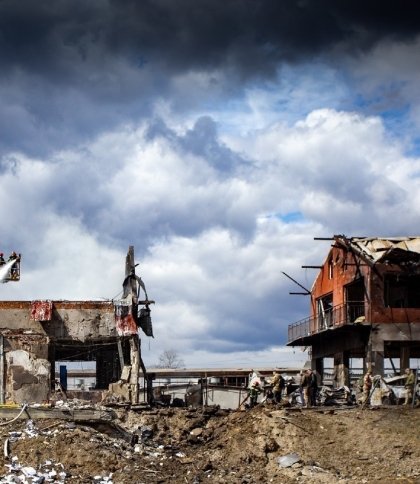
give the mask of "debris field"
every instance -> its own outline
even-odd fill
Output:
[[[212,407],[202,409],[172,408],[150,409],[138,411],[116,408],[111,421],[94,421],[90,423],[47,419],[33,420],[23,419],[8,423],[3,421],[0,432],[4,446],[1,483],[24,482],[31,483],[54,482],[139,484],[164,483],[290,483],[294,482],[333,483],[420,482],[420,436],[418,431],[420,420],[419,409],[396,407],[374,409],[346,408],[329,408],[299,409],[260,405],[247,411],[227,411]]]

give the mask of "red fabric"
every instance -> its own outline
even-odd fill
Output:
[[[38,321],[50,321],[52,318],[52,301],[32,301],[31,306],[31,312],[30,319]]]
[[[117,333],[120,336],[127,336],[137,334],[137,326],[132,314],[132,305],[115,305],[115,318]]]

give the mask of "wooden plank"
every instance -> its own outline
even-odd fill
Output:
[[[29,407],[18,417],[21,419],[25,419],[30,418],[35,420],[38,419],[58,419],[70,421],[109,421],[113,420],[115,415],[112,410],[102,409],[68,408]],[[10,420],[16,417],[21,412],[22,408],[20,407],[0,407],[0,419]]]

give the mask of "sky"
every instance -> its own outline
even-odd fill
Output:
[[[187,367],[215,367],[298,366],[308,358],[301,348],[286,348],[288,324],[309,316],[309,298],[288,294],[299,289],[282,272],[310,288],[316,274],[301,265],[320,265],[328,253],[330,241],[314,241],[314,237],[419,235],[420,209],[420,90],[420,5],[417,1],[292,0],[89,0],[0,0],[0,249],[6,256],[13,250],[22,254],[21,282],[0,285],[1,300],[65,299],[74,300],[118,298],[122,290],[125,256],[129,245],[134,245],[138,270],[155,305],[152,310],[155,338],[141,337],[145,365],[153,365],[164,350],[176,350]]]

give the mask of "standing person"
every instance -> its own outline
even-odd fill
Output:
[[[363,379],[363,394],[362,403],[364,404],[368,403],[369,398],[373,380],[372,377],[372,371],[369,369],[366,373]]]
[[[283,378],[278,371],[274,371],[273,374],[272,384],[273,386],[273,394],[275,403],[280,403],[282,394],[282,391],[284,387],[284,383],[285,383]]]
[[[18,269],[17,264],[16,262],[20,259],[14,250],[10,256],[9,255],[8,262],[9,262],[13,260],[16,261],[12,266],[11,269],[11,277],[12,279],[16,279],[17,277],[17,273]]]
[[[249,374],[248,377],[248,387],[251,387],[253,379],[255,378],[256,374],[254,373],[254,369],[251,369]]]
[[[258,381],[255,381],[252,385],[249,390],[250,400],[250,406],[251,408],[255,406],[257,404],[258,396],[261,392],[261,389]]]
[[[408,405],[411,404],[413,398],[415,381],[415,376],[413,371],[409,368],[405,369],[406,379],[405,385],[406,393],[404,405]]]
[[[300,391],[302,399],[302,405],[305,407],[309,405],[309,391],[308,393],[309,387],[308,389],[309,380],[308,371],[303,372],[302,370],[301,374],[300,387]]]
[[[308,369],[308,397],[309,399],[308,406],[316,406],[317,404],[316,399],[318,390],[317,377],[315,373],[311,368],[309,371]]]
[[[0,254],[0,266],[5,264],[4,254],[1,251]]]
[[[279,384],[280,390],[280,399],[281,401],[282,396],[285,391],[286,382],[283,376],[280,373],[280,386]]]

